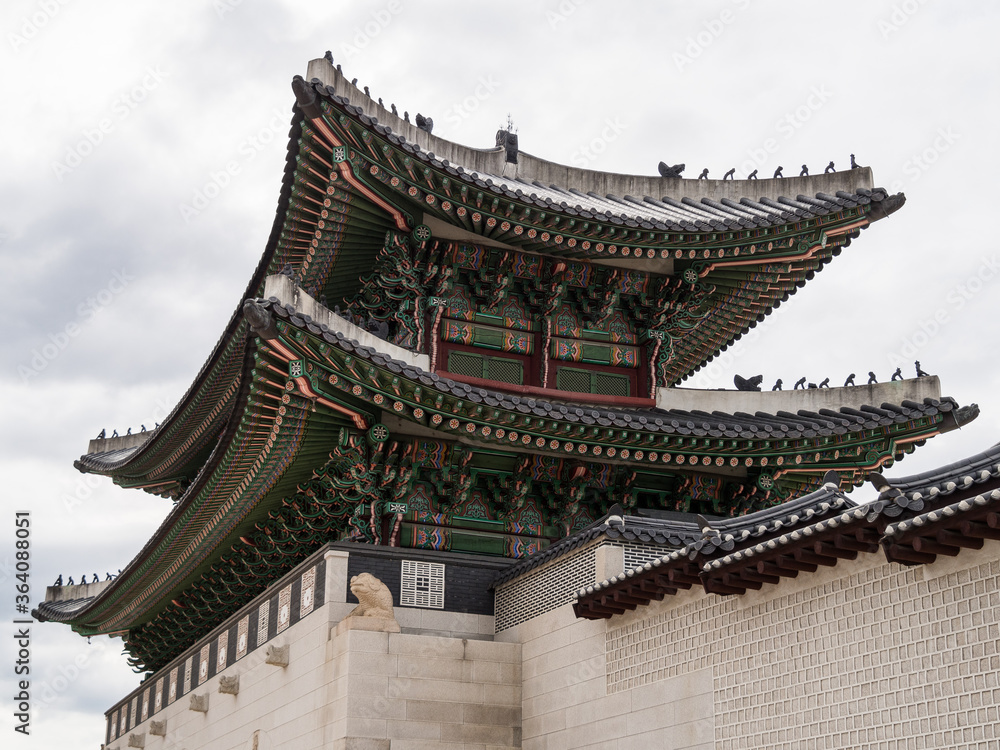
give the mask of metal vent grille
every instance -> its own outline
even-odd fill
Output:
[[[448,372],[471,377],[481,378],[483,369],[483,357],[476,355],[459,352],[451,352],[448,359]]]
[[[580,392],[591,392],[591,380],[590,375],[587,371],[568,368],[560,368],[557,377],[557,389],[562,390]]]
[[[625,376],[613,375],[602,373],[594,373],[594,392],[598,394],[617,396],[629,396],[629,378]]]
[[[444,564],[403,560],[402,567],[400,602],[401,606],[407,606],[444,609],[445,573],[445,568]]]
[[[515,360],[504,359],[500,358],[488,358],[486,364],[486,378],[500,382],[515,384],[521,384],[523,381],[523,371],[521,363]]]

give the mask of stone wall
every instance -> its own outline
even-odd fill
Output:
[[[329,693],[333,748],[362,748],[376,750],[424,750],[472,747],[508,748],[521,746],[521,673],[519,644],[350,629],[341,627],[327,649],[336,676]]]
[[[251,637],[247,652],[237,659],[219,661],[218,655],[236,648],[226,626],[195,645],[181,661],[156,674],[109,713],[109,750],[142,747],[154,750],[255,750],[339,748],[346,750],[408,750],[517,747],[520,741],[520,645],[492,642],[493,616],[407,607],[394,607],[394,633],[352,629],[351,623],[363,620],[359,627],[371,624],[370,618],[344,618],[356,605],[346,601],[349,552],[330,548],[322,554],[315,607],[304,617],[294,610],[291,625],[280,627],[281,593],[288,585],[284,580],[249,605],[247,611],[256,615],[276,594],[275,607],[268,606],[266,640]],[[288,575],[296,581],[318,565],[316,558]],[[161,684],[163,699],[157,705],[151,687]],[[234,616],[240,623],[246,616],[242,611]],[[221,637],[226,639],[225,651],[220,650]]]
[[[870,747],[891,750],[906,748],[986,748],[1000,745],[1000,542],[987,541],[984,548],[915,568],[886,563],[881,554],[865,556],[732,598],[690,590],[608,620],[577,620],[567,604],[499,633],[497,638],[523,644],[523,747],[528,748],[677,748],[725,750]]]

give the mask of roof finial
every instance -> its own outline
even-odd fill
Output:
[[[429,117],[424,117],[421,113],[417,113],[416,118],[416,124],[418,128],[424,130],[430,134],[433,129],[433,118]]]
[[[684,170],[686,165],[684,163],[676,164],[670,167],[661,161],[658,165],[658,171],[661,177],[669,179],[681,179],[681,174]]]
[[[829,164],[827,166],[824,171],[824,173],[830,173],[835,172],[835,170],[834,161],[831,160]]]

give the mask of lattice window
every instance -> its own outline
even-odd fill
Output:
[[[630,396],[629,379],[627,376],[614,375],[608,373],[598,372],[594,374],[594,387],[593,392],[597,394],[619,396]]]
[[[506,383],[519,384],[523,383],[523,371],[522,364],[516,360],[488,357],[486,363],[486,376],[488,379]]]
[[[461,352],[450,352],[448,360],[448,372],[471,377],[481,378],[483,369],[483,357],[478,355],[469,354]]]
[[[407,606],[444,609],[445,578],[445,568],[444,564],[415,561],[402,560],[402,568],[400,602],[401,606]]]
[[[471,377],[488,379],[506,383],[517,384],[523,384],[523,366],[520,361],[501,357],[492,357],[455,351],[449,353],[448,362],[448,372]]]
[[[604,372],[565,367],[559,367],[557,374],[557,389],[562,390],[616,396],[630,396],[630,378],[626,375],[620,375]]]
[[[591,373],[581,370],[563,367],[558,370],[557,379],[557,389],[578,392],[591,392]]]
[[[556,560],[547,566],[502,585],[495,593],[495,631],[500,632],[539,616],[574,600],[574,595],[580,587],[594,582],[596,567],[596,546],[581,550],[575,550]]]

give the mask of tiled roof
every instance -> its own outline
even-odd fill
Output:
[[[753,539],[746,535],[721,533],[691,544],[611,578],[579,589],[575,609],[580,617],[607,617],[652,600],[657,589],[662,594],[675,593],[677,585],[671,570],[686,568],[681,578],[703,585],[708,592],[725,595],[743,592],[822,565],[833,566],[841,559],[854,559],[859,552],[874,553],[881,549],[889,561],[908,565],[932,563],[938,555],[956,556],[963,548],[982,548],[984,539],[1000,539],[1000,488],[986,488],[977,494],[973,486],[999,476],[996,447],[959,462],[904,480],[910,492],[900,492],[899,482],[879,483],[883,488],[877,501],[864,506],[820,502],[835,513],[800,527],[780,529],[781,533]],[[926,505],[940,494],[931,491],[943,485],[946,491],[963,496],[950,504],[929,509]],[[816,503],[821,494],[840,495],[828,484],[822,490],[799,499]]]
[[[1000,479],[1000,443],[982,452],[939,468],[916,474],[895,479],[888,478],[889,483],[895,488],[912,497],[928,499],[939,495],[945,496],[970,487],[975,484],[981,484],[993,479]]]
[[[305,329],[348,352],[406,378],[474,403],[480,403],[549,419],[590,426],[614,427],[696,437],[760,439],[789,438],[812,438],[847,434],[907,422],[918,417],[945,414],[958,409],[958,403],[948,396],[939,400],[926,397],[922,403],[908,401],[898,404],[867,405],[858,409],[844,407],[837,411],[822,408],[818,413],[800,409],[797,413],[729,413],[650,408],[617,408],[572,402],[572,394],[567,393],[566,401],[513,395],[502,391],[474,386],[397,361],[304,316],[290,305],[283,305],[275,298],[260,301],[261,305],[298,328]]]

